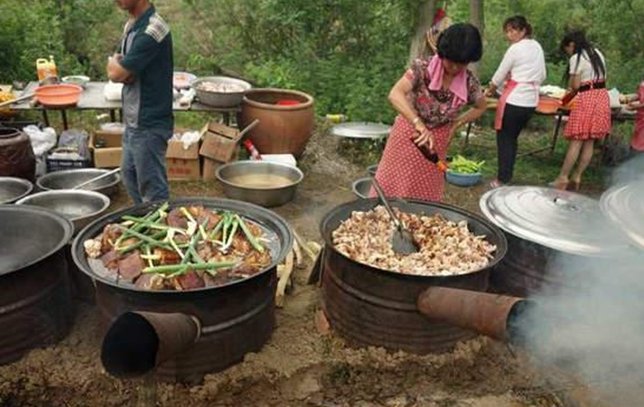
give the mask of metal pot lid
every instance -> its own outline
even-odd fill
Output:
[[[518,237],[555,250],[578,255],[603,255],[624,249],[628,244],[619,231],[603,216],[598,201],[580,194],[543,187],[525,186],[507,186],[494,189],[484,194],[480,200],[480,208],[487,218],[505,231]]]
[[[336,125],[331,129],[331,133],[336,136],[352,138],[377,139],[387,137],[390,131],[391,127],[380,123],[360,122],[348,122]]]
[[[605,216],[615,223],[632,241],[640,247],[644,249],[644,178],[639,180],[612,187],[603,193],[600,200],[600,207]]]

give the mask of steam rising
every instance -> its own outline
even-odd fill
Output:
[[[597,395],[605,405],[630,407],[644,404],[644,249],[632,246],[609,258],[600,259],[569,256],[561,256],[549,264],[549,269],[565,270],[561,289],[545,291],[534,297],[539,306],[530,309],[520,322],[530,352],[538,362],[558,366],[597,391]],[[614,183],[624,183],[644,175],[644,156],[628,162],[615,171],[613,178]],[[632,222],[644,222],[644,214]],[[594,232],[601,236],[606,231],[599,229]]]

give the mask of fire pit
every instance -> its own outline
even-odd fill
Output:
[[[67,274],[64,247],[72,236],[73,227],[70,221],[51,211],[36,207],[0,205],[0,223],[9,233],[0,233],[0,246],[2,250],[0,257],[0,334],[0,365],[15,361],[32,348],[52,344],[63,338],[69,331],[73,318],[73,310]]]
[[[360,346],[380,346],[393,350],[401,350],[422,354],[449,350],[459,341],[474,337],[475,333],[432,319],[428,319],[418,310],[419,295],[431,286],[441,286],[481,291],[487,290],[489,271],[504,257],[506,250],[506,242],[502,232],[493,225],[478,216],[449,205],[416,201],[396,202],[393,206],[404,212],[429,215],[437,213],[452,221],[467,221],[469,229],[477,235],[485,235],[487,240],[498,248],[486,267],[463,274],[443,277],[402,274],[384,270],[356,262],[335,249],[332,240],[332,232],[355,211],[366,211],[374,208],[379,202],[372,198],[346,203],[331,210],[322,221],[320,228],[325,244],[322,266],[322,285],[324,310],[333,329],[350,343]]]
[[[83,242],[100,234],[106,225],[118,221],[124,215],[140,216],[157,207],[161,203],[148,203],[125,209],[102,217],[85,228],[74,241],[72,249],[75,264],[96,281],[96,302],[101,314],[104,329],[109,330],[103,342],[102,361],[107,371],[116,376],[126,377],[143,374],[156,367],[156,373],[161,379],[192,382],[201,380],[205,373],[219,371],[241,360],[246,353],[259,350],[270,337],[274,324],[274,295],[276,284],[276,266],[291,248],[292,240],[290,229],[284,220],[272,212],[258,206],[234,200],[203,198],[185,198],[169,202],[171,207],[201,205],[210,209],[235,211],[269,231],[274,238],[269,245],[273,259],[270,265],[251,277],[222,285],[185,291],[165,290],[152,291],[139,288],[132,284],[120,282],[99,274],[91,268],[84,251]]]

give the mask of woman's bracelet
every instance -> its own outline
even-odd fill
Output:
[[[419,116],[418,116],[416,116],[412,121],[412,123],[415,127],[421,120]]]

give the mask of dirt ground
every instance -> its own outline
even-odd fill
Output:
[[[257,354],[248,354],[243,362],[222,372],[207,375],[201,384],[193,385],[158,383],[152,378],[124,381],[106,375],[100,364],[100,344],[97,309],[92,305],[79,303],[75,324],[70,335],[57,345],[32,351],[20,361],[0,368],[0,406],[193,406],[433,406],[437,407],[458,406],[501,407],[579,405],[570,401],[570,389],[561,387],[550,375],[537,371],[525,355],[497,342],[482,337],[458,345],[454,351],[440,355],[418,356],[401,352],[389,353],[380,348],[352,349],[332,333],[324,336],[316,328],[314,317],[321,305],[318,287],[306,285],[309,264],[295,273],[294,290],[286,299],[285,307],[277,311],[277,324],[271,340]],[[320,241],[317,223],[328,210],[340,203],[354,199],[350,186],[352,180],[365,175],[364,167],[356,165],[338,152],[338,140],[321,131],[311,141],[301,163],[306,175],[294,201],[274,210],[289,221],[305,239]],[[222,196],[221,189],[215,182],[176,183],[172,184],[172,196]],[[485,186],[470,189],[448,188],[446,201],[476,212],[479,197]],[[122,190],[113,203],[112,209],[130,204]]]

